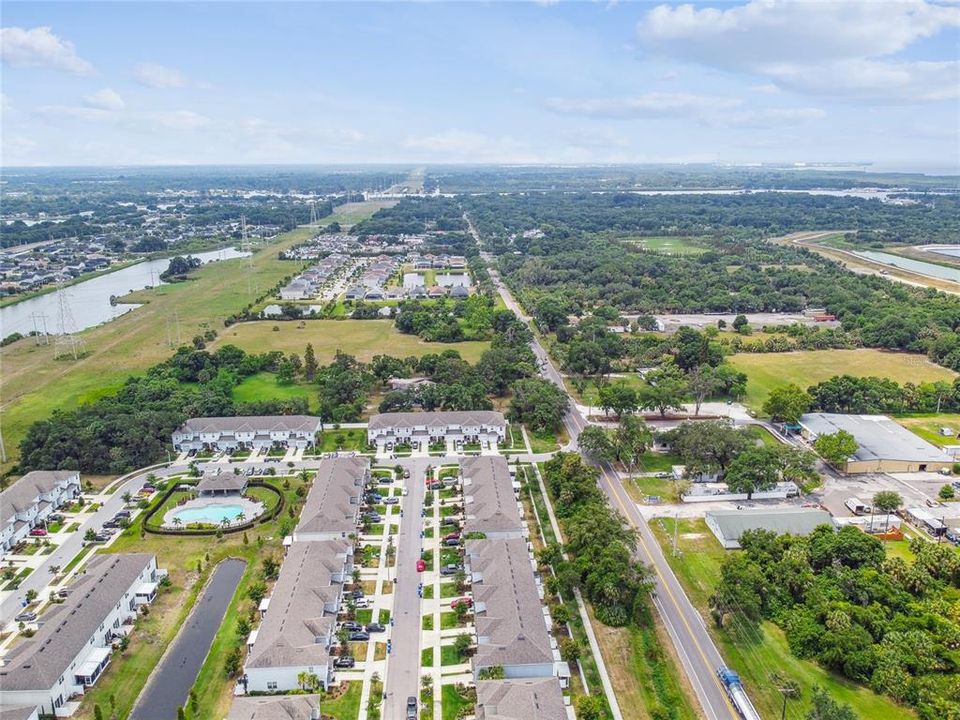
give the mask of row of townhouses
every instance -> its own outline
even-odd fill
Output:
[[[48,517],[61,506],[77,497],[81,491],[79,471],[33,471],[28,473],[0,493],[0,557],[23,540],[28,538],[31,530],[44,524]]]
[[[95,684],[111,660],[113,642],[130,632],[140,607],[152,602],[156,596],[158,583],[165,572],[158,569],[155,555],[143,553],[95,555],[77,580],[72,584],[64,602],[51,608],[41,617],[36,634],[20,643],[5,655],[0,671],[0,709],[11,707],[34,708],[45,714],[70,715],[77,707],[79,698]]]
[[[312,447],[322,427],[321,419],[313,416],[293,415],[275,416],[245,416],[193,418],[188,420],[172,434],[172,443],[177,452],[200,451],[230,451],[255,449],[262,450],[276,447],[291,448],[305,448]]]
[[[334,641],[344,584],[350,582],[353,569],[353,539],[349,536],[357,531],[364,488],[370,477],[369,463],[364,458],[334,458],[322,461],[309,493],[293,536],[284,540],[286,554],[271,595],[260,604],[261,622],[248,638],[248,655],[244,668],[244,681],[247,692],[283,692],[301,689],[299,681],[302,672],[316,677],[325,689],[332,683],[334,670],[331,649]]]
[[[371,417],[368,423],[368,444],[382,446],[401,444],[453,442],[472,443],[476,442],[503,443],[506,437],[506,420],[502,413],[494,411],[451,411],[447,412],[414,412],[382,413]]]
[[[319,294],[320,287],[343,267],[349,260],[348,256],[338,253],[332,253],[300,274],[280,290],[279,295],[282,300],[298,300],[314,298]]]
[[[518,498],[519,484],[514,482],[507,460],[501,455],[464,458],[460,464],[464,502],[464,520],[462,530],[467,537],[474,533],[483,533],[487,538],[496,539],[526,538],[530,534],[522,516],[522,510]]]

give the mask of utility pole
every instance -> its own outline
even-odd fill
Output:
[[[678,527],[679,521],[678,516],[678,512],[675,512],[674,525],[674,529],[672,545],[672,557],[678,557]]]
[[[786,681],[785,684],[776,688],[781,694],[783,698],[781,720],[786,720],[787,699],[792,698],[799,697],[799,687],[793,681]]]

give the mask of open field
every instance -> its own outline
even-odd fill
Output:
[[[316,408],[319,389],[316,384],[302,382],[283,385],[277,383],[275,373],[267,372],[260,372],[246,378],[235,387],[232,394],[233,400],[237,402],[254,402],[268,400],[288,400],[300,397],[306,398],[312,410]]]
[[[29,338],[0,349],[0,394],[2,398],[3,430],[8,456],[15,461],[18,446],[31,422],[47,417],[57,408],[68,408],[94,400],[119,388],[127,378],[169,357],[173,352],[168,343],[168,322],[178,315],[181,341],[188,343],[193,336],[207,327],[222,331],[224,319],[253,300],[257,290],[251,289],[248,281],[251,271],[243,258],[209,264],[195,271],[189,281],[166,285],[137,293],[139,300],[147,300],[148,304],[99,327],[89,329],[81,334],[89,355],[78,361],[54,360],[54,346],[35,346]],[[279,261],[278,252],[312,236],[313,229],[299,228],[281,236],[277,242],[253,256],[252,263],[259,287],[264,291],[299,268],[299,264]]]
[[[960,413],[942,413],[895,417],[896,422],[910,430],[925,440],[937,446],[954,445],[960,444],[957,436],[960,432]],[[954,432],[949,436],[940,435],[939,430],[944,427],[949,428]]]
[[[771,622],[763,622],[756,632],[745,628],[717,630],[708,613],[708,599],[720,576],[720,567],[727,553],[719,544],[701,519],[681,519],[678,534],[679,557],[673,557],[670,551],[673,534],[673,519],[658,519],[650,522],[668,560],[691,599],[702,615],[728,664],[742,675],[751,698],[762,718],[781,717],[782,697],[769,677],[774,671],[784,678],[797,682],[801,690],[801,697],[788,703],[787,717],[799,719],[807,715],[814,686],[821,686],[837,701],[852,705],[859,718],[883,718],[887,720],[906,720],[917,717],[913,712],[884,697],[830,673],[814,663],[796,658],[790,651],[783,632]]]
[[[371,216],[379,210],[395,206],[397,200],[369,200],[365,201],[346,203],[335,207],[332,214],[319,220],[318,227],[324,227],[336,221],[347,228]]]
[[[649,251],[670,255],[698,255],[706,252],[707,248],[699,244],[697,238],[691,237],[661,236],[651,237],[630,237],[627,241]]]
[[[420,356],[452,349],[458,351],[464,359],[474,363],[489,346],[487,342],[433,343],[423,341],[418,336],[402,334],[395,330],[391,320],[308,320],[302,329],[294,322],[257,321],[237,324],[223,331],[213,347],[228,343],[250,352],[261,352],[272,350],[302,354],[307,343],[312,343],[318,362],[322,364],[332,361],[337,349],[362,361],[370,361],[377,354],[389,354],[397,357]]]
[[[826,350],[757,354],[742,353],[731,356],[727,361],[748,375],[745,404],[758,411],[770,391],[774,388],[794,383],[804,389],[836,375],[871,376],[888,378],[899,383],[945,380],[952,381],[956,373],[932,363],[923,355],[867,349]]]

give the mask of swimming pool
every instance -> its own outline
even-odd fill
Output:
[[[178,519],[185,525],[191,523],[201,523],[220,524],[225,519],[232,523],[237,521],[237,516],[243,513],[246,519],[250,519],[248,508],[239,504],[215,503],[209,503],[201,506],[187,507],[174,513],[173,517]]]

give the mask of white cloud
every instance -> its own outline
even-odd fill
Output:
[[[125,102],[119,94],[110,88],[105,88],[83,98],[84,105],[90,108],[106,111],[122,111],[125,107]]]
[[[188,110],[179,110],[175,111],[166,111],[151,113],[147,117],[157,126],[162,128],[181,131],[191,131],[201,129],[209,126],[212,122],[208,117],[196,112]]]
[[[16,27],[0,28],[0,56],[4,62],[14,67],[42,67],[61,70],[78,75],[91,75],[94,71],[92,64],[77,55],[73,43],[62,39],[53,33],[50,27],[38,27],[31,29]]]
[[[134,76],[140,84],[150,87],[160,89],[183,87],[188,84],[187,78],[178,70],[174,68],[155,63],[142,63],[135,66],[134,71]]]
[[[543,102],[546,108],[557,114],[619,119],[672,117],[698,115],[720,109],[734,107],[740,104],[739,100],[716,96],[697,95],[685,93],[650,93],[634,97],[592,98],[585,99],[549,98]]]
[[[403,141],[404,148],[418,152],[417,160],[428,159],[449,162],[518,162],[535,161],[526,145],[508,136],[494,138],[481,133],[453,129],[426,136],[410,136]]]
[[[956,59],[945,62],[894,61],[886,59],[922,39],[933,37],[945,29],[960,26],[960,7],[936,4],[920,0],[805,2],[798,0],[752,0],[746,4],[724,9],[661,5],[651,9],[638,25],[638,36],[645,49],[673,58],[696,62],[734,72],[746,72],[766,76],[779,87],[805,93],[892,102],[917,102],[956,97],[958,76]]]

